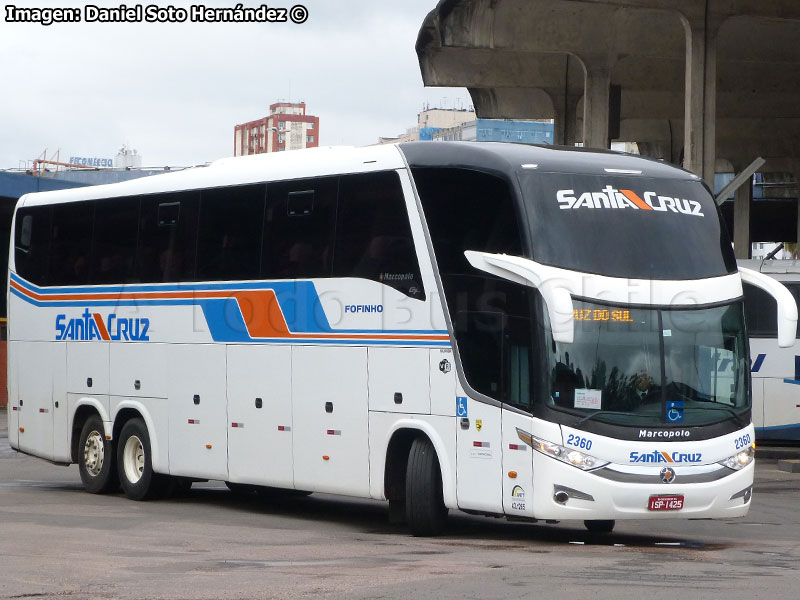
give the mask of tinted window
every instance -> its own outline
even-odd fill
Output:
[[[35,284],[40,285],[46,284],[49,257],[51,225],[50,220],[51,208],[44,206],[39,207],[23,208],[18,211],[16,218],[15,245],[15,264],[16,272],[22,277]]]
[[[139,213],[139,198],[125,198],[97,202],[95,208],[95,222],[94,226],[90,282],[96,284],[124,283],[132,280],[137,242],[137,229]]]
[[[180,192],[182,193],[159,194],[142,197],[139,224],[139,242],[137,256],[137,279],[142,282],[190,281],[195,278],[196,241],[197,237],[197,218],[199,199],[199,192]]]
[[[514,202],[508,184],[498,177],[470,170],[450,168],[420,168],[412,170],[428,225],[454,330],[460,358],[467,380],[474,389],[492,398],[530,410],[533,396],[532,365],[535,291],[476,269],[469,264],[464,255],[465,249],[522,256],[523,252]]]
[[[637,177],[579,175],[568,173],[539,173],[533,170],[522,170],[519,176],[528,216],[532,243],[532,258],[541,263],[584,272],[620,277],[647,279],[694,279],[714,277],[736,272],[736,265],[730,241],[722,225],[715,202],[701,182]]]
[[[262,272],[265,278],[287,279],[296,278],[330,277],[333,257],[333,243],[336,214],[338,177],[319,178],[270,183],[267,187],[267,205],[265,223],[265,237]]]
[[[483,173],[462,169],[450,169],[420,168],[412,171],[422,202],[425,215],[429,228],[440,273],[457,274],[480,273],[469,264],[464,255],[464,250],[472,250],[521,256],[523,252],[514,204],[508,184],[502,179]]]
[[[262,226],[264,214],[265,185],[256,185],[206,190],[202,192],[199,227],[197,260],[198,264],[198,280],[216,280],[253,279],[259,277],[261,252]]]
[[[53,217],[51,249],[51,261],[48,278],[48,285],[87,285],[90,265],[90,253],[91,249],[94,202],[74,202],[53,206]]]
[[[338,216],[333,271],[334,277],[356,277],[379,281],[416,299],[424,299],[424,293],[404,198],[398,175],[393,171],[360,175],[345,176],[340,179]]]
[[[748,335],[752,337],[777,337],[777,302],[771,295],[757,287],[747,284],[743,284],[744,296],[745,316]],[[794,283],[784,283],[796,300],[800,305],[800,284]],[[800,322],[798,322],[797,338],[800,339]]]

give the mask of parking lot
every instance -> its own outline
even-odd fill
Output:
[[[587,534],[581,523],[529,524],[451,513],[448,535],[426,539],[410,537],[401,525],[389,525],[387,504],[319,494],[305,498],[268,501],[255,497],[236,497],[220,481],[194,485],[189,494],[168,500],[140,503],[128,501],[120,494],[97,496],[82,492],[77,466],[61,467],[15,453],[8,445],[3,409],[0,430],[0,598],[170,598],[282,598],[305,597],[348,598],[516,598],[546,595],[589,598],[709,598],[796,597],[800,578],[800,520],[797,516],[800,475],[779,471],[775,460],[758,460],[753,506],[747,518],[727,521],[621,521],[612,535]]]

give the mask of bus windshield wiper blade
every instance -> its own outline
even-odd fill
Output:
[[[598,416],[605,415],[633,416],[643,416],[642,414],[629,412],[617,411],[601,410],[590,414],[584,417],[578,421],[575,425],[579,425]]]
[[[699,410],[724,410],[730,413],[735,418],[737,423],[742,426],[746,424],[742,420],[742,415],[734,410],[732,407],[710,400],[693,400],[693,402],[712,404],[716,405],[716,408],[710,406],[684,407],[684,411]]]

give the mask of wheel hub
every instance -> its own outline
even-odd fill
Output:
[[[90,476],[95,477],[99,475],[102,470],[104,462],[104,441],[102,435],[94,429],[87,437],[84,447],[84,451],[83,456],[85,469]]]

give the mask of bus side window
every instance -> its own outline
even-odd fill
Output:
[[[136,276],[139,281],[145,283],[183,281],[192,281],[195,277],[197,225],[199,192],[179,192],[175,193],[158,194],[142,197],[139,221],[139,239],[137,255]]]
[[[88,283],[95,202],[74,202],[54,206],[53,214],[51,263],[48,278],[48,285],[84,285]]]
[[[416,299],[424,300],[425,296],[405,202],[398,174],[394,172],[379,172],[366,174],[343,176],[340,181],[339,200],[333,270],[333,277],[357,277],[380,282]]]
[[[227,188],[209,189],[201,192],[201,202],[198,241],[198,280],[229,280],[258,278],[260,271],[262,232],[266,185],[249,185]]]
[[[268,183],[267,188],[267,203],[265,216],[262,267],[262,277],[269,279],[301,279],[330,277],[333,254],[333,243],[338,191],[338,177],[323,177],[319,178]]]
[[[21,209],[17,215],[15,238],[15,266],[17,274],[34,284],[43,285],[47,283],[47,275],[51,233],[51,225],[50,221],[51,209],[47,206],[41,206]]]
[[[777,337],[777,303],[771,296],[764,291],[749,284],[743,283],[745,316],[748,335],[752,337]]]
[[[126,283],[132,281],[137,241],[137,226],[139,215],[139,197],[100,201],[96,203],[93,237],[90,284]]]

